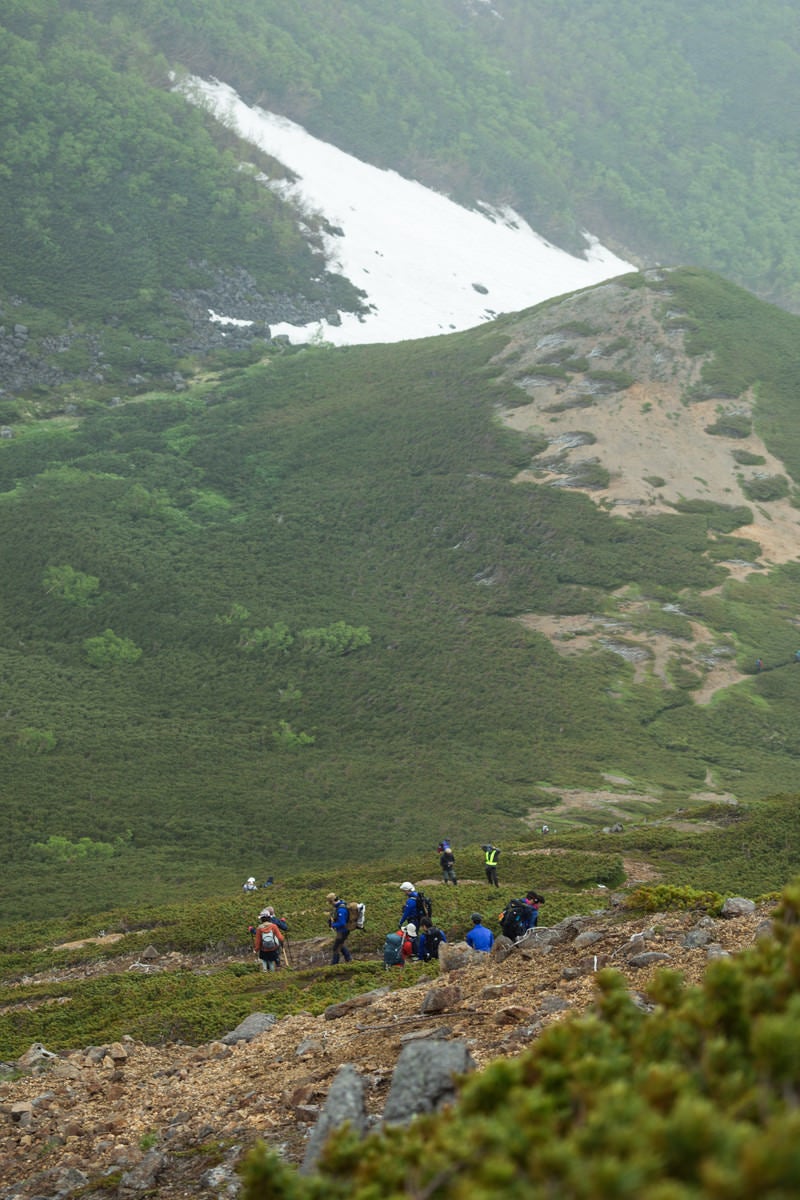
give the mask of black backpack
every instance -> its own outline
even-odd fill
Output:
[[[509,901],[505,909],[500,915],[499,920],[502,933],[511,940],[515,940],[523,935],[527,929],[530,915],[530,906],[522,899],[516,898]]]
[[[424,961],[428,961],[432,959],[438,959],[439,955],[439,949],[443,939],[443,935],[441,930],[435,927],[430,927],[432,928],[423,930],[425,940],[424,943]]]
[[[415,923],[419,931],[423,918],[432,919],[432,901],[426,896],[422,892],[418,892],[416,898],[416,914]]]

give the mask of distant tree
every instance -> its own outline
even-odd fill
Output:
[[[267,626],[260,629],[243,629],[240,637],[239,648],[248,651],[258,648],[287,651],[294,642],[294,638],[285,622],[278,621],[272,626]]]
[[[18,745],[32,751],[37,754],[47,753],[54,749],[58,741],[52,730],[42,730],[31,727],[27,727],[19,731],[17,738]]]
[[[90,603],[90,599],[99,590],[99,579],[94,576],[81,572],[69,565],[47,567],[43,577],[43,584],[48,594],[54,593],[69,603],[84,607]]]
[[[129,639],[120,637],[110,629],[106,629],[103,634],[92,638],[85,639],[83,643],[91,666],[102,667],[135,662],[141,657],[143,651]]]
[[[770,476],[760,475],[748,480],[742,480],[742,489],[751,500],[758,502],[766,502],[786,497],[789,492],[789,484],[787,478],[782,475],[774,475]]]
[[[273,732],[273,739],[279,747],[290,749],[297,749],[314,744],[315,740],[314,736],[303,732],[295,733],[288,721],[280,720],[278,729]]]
[[[31,847],[45,857],[54,859],[60,862],[74,862],[90,858],[111,858],[115,852],[115,845],[111,843],[95,841],[85,836],[74,842],[63,836],[51,835],[46,842],[33,842]]]
[[[239,603],[232,602],[227,613],[216,616],[215,620],[218,624],[225,625],[230,625],[235,622],[244,621],[250,618],[250,613],[248,609]]]
[[[300,632],[304,651],[337,656],[345,655],[371,643],[371,637],[367,626],[353,627],[340,620],[328,627],[308,628]]]

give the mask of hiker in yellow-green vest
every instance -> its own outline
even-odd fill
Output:
[[[491,844],[486,844],[481,847],[485,855],[485,869],[487,880],[490,886],[499,887],[497,871],[497,861],[500,851],[499,849]]]

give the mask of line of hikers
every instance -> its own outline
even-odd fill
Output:
[[[449,840],[442,840],[437,847],[444,885],[451,882],[455,887],[458,883],[455,866],[455,856]],[[481,845],[484,856],[484,865],[487,881],[490,886],[499,887],[497,868],[500,849],[491,843]]]
[[[438,958],[441,944],[447,942],[446,933],[433,922],[432,901],[408,880],[399,885],[405,898],[397,929],[386,935],[383,951],[384,966],[404,965],[411,960],[428,961]],[[288,923],[275,915],[274,907],[268,906],[259,913],[259,925],[249,927],[253,940],[253,950],[264,971],[277,970],[283,960],[289,965],[286,937]],[[334,935],[330,964],[336,965],[343,959],[347,964],[353,960],[347,942],[351,931],[365,927],[365,907],[364,903],[347,903],[331,891],[325,898],[329,909],[328,924]],[[544,897],[531,888],[523,897],[510,900],[498,919],[503,935],[516,941],[538,923],[539,906],[544,902]],[[472,925],[465,937],[466,943],[476,951],[489,953],[494,946],[494,934],[484,923],[480,913],[472,912]],[[437,847],[444,882],[457,886],[454,854],[448,841],[444,840]],[[489,842],[481,847],[484,853],[487,883],[498,888],[497,867],[498,848]]]

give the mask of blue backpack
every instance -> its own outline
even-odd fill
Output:
[[[393,932],[386,935],[383,951],[383,961],[385,967],[402,964],[403,960],[402,949],[404,939],[400,933]]]

